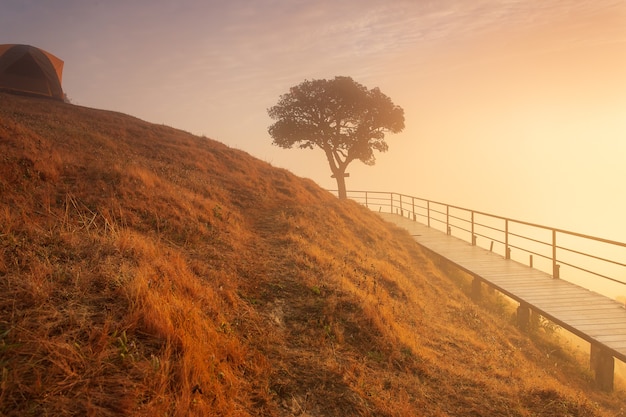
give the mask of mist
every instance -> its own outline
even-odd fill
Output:
[[[417,69],[411,84],[402,79],[390,80],[380,89],[406,110],[406,130],[402,134],[388,136],[389,152],[378,155],[376,166],[368,167],[355,163],[349,167],[348,189],[394,191],[522,220],[620,241],[626,241],[626,198],[621,190],[626,171],[626,35],[616,34],[615,27],[626,25],[626,13],[612,15],[577,16],[553,26],[477,40],[445,49],[415,50],[432,58]],[[327,187],[334,188],[323,160],[316,161],[317,167],[306,173]]]

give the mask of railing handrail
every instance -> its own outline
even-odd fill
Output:
[[[562,264],[586,273],[589,273],[619,284],[626,285],[624,281],[610,277],[602,273],[590,270],[588,266],[581,266],[573,265],[570,260],[565,260],[557,257],[557,252],[563,252],[580,255],[603,262],[626,268],[626,264],[615,260],[601,257],[578,249],[568,248],[557,244],[557,235],[569,236],[622,248],[626,248],[626,243],[544,225],[516,219],[428,199],[395,192],[362,190],[348,190],[347,194],[350,199],[363,202],[366,206],[389,207],[390,211],[399,210],[401,215],[408,213],[416,222],[418,218],[424,218],[429,228],[432,221],[444,224],[449,235],[453,229],[469,233],[471,237],[468,241],[475,246],[477,238],[481,237],[491,240],[491,251],[494,242],[504,245],[504,256],[509,259],[511,248],[520,250],[530,255],[530,266],[533,266],[532,254],[552,261],[552,273],[555,278],[560,278],[559,268]],[[514,224],[551,232],[551,241],[544,242],[534,237],[512,232],[508,229],[510,224]],[[515,238],[551,247],[552,251],[551,256],[535,252],[534,249],[523,248],[511,243],[509,238]],[[480,223],[474,220],[476,215],[504,222],[504,229],[500,229],[494,226]],[[503,241],[485,235],[476,231],[476,227],[504,234]],[[450,213],[450,209],[461,211],[470,214],[470,219],[465,219],[454,213]],[[464,227],[459,226],[458,222],[464,222],[469,225]],[[471,229],[467,228],[471,224]]]
[[[397,195],[399,196],[411,198],[456,209],[467,211],[497,219],[506,220],[519,224],[549,230],[554,230],[559,233],[568,234],[574,236],[619,246],[626,247],[626,243],[593,236],[558,228],[543,225],[530,222],[484,212],[478,210],[470,209],[458,206],[424,198],[412,196],[405,194],[394,192],[359,190],[348,190],[347,193],[357,193]],[[337,190],[330,190],[331,192],[335,192]]]

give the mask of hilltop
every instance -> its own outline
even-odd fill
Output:
[[[353,201],[340,201],[314,183],[209,139],[118,113],[0,93],[0,416],[111,416],[115,415],[222,416],[597,416],[624,415],[622,393],[606,394],[596,390],[590,377],[567,352],[543,338],[530,339],[511,324],[505,308],[473,304],[462,290],[464,278],[421,250],[409,235]]]

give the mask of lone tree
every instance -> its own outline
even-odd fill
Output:
[[[268,128],[274,144],[283,148],[291,148],[295,145],[302,149],[320,147],[325,153],[333,175],[337,182],[339,199],[347,198],[345,180],[347,167],[352,161],[357,159],[368,165],[375,165],[374,149],[383,152],[388,151],[388,146],[384,139],[386,132],[398,133],[404,129],[404,111],[377,88],[369,90],[349,77],[338,76],[331,80],[306,80],[281,96],[279,102],[268,110],[269,117],[277,121]]]

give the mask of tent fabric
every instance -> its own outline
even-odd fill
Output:
[[[61,84],[62,80],[62,74],[64,62],[50,53],[30,45],[4,44],[0,46],[0,90],[48,97],[63,100],[64,96]]]

